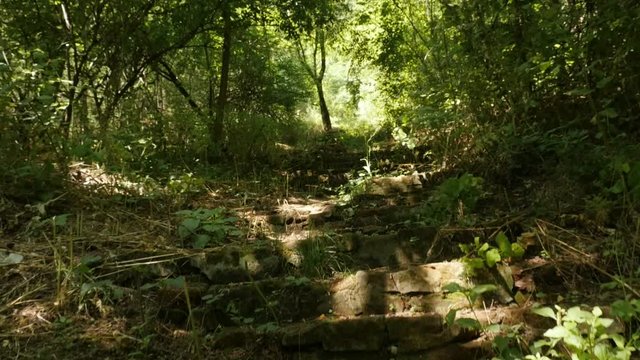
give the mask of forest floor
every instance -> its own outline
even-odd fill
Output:
[[[605,305],[622,296],[620,290],[603,291],[599,284],[613,281],[603,256],[605,240],[614,237],[616,231],[570,209],[571,181],[541,176],[504,185],[486,178],[483,184],[472,177],[458,177],[447,183],[448,174],[434,170],[417,155],[382,148],[369,154],[349,151],[338,143],[327,143],[312,153],[288,155],[288,167],[259,178],[185,182],[183,191],[149,195],[130,195],[136,186],[93,167],[77,165],[70,177],[70,191],[44,204],[19,205],[5,201],[2,214],[5,227],[13,229],[0,236],[0,359],[464,359],[496,356],[496,335],[508,340],[510,349],[524,348],[552,324],[529,311],[534,304]],[[485,242],[502,255],[495,266],[487,265],[486,252],[480,249]],[[489,282],[496,290],[470,299],[471,290]],[[446,317],[475,320],[471,327],[459,321],[447,324]],[[502,325],[497,334],[486,330],[493,325]],[[522,253],[500,248],[505,242]],[[452,291],[449,283],[458,283],[460,291]],[[362,169],[368,164],[380,171]],[[472,275],[468,264],[477,265]]]

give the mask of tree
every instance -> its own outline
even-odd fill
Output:
[[[163,1],[149,0],[132,2],[127,0],[69,1],[38,0],[32,4],[19,1],[3,2],[0,10],[7,15],[3,32],[4,52],[9,71],[3,73],[4,79],[15,78],[19,73],[10,64],[26,53],[43,53],[42,63],[46,68],[39,72],[40,87],[47,85],[47,93],[53,118],[47,118],[46,131],[56,131],[51,137],[56,147],[66,153],[75,123],[75,107],[80,104],[83,109],[83,117],[93,116],[99,128],[99,138],[105,145],[108,141],[109,125],[122,101],[136,89],[149,70],[163,63],[163,58],[173,51],[184,47],[198,34],[206,30],[211,22],[210,14],[215,10],[208,1],[194,1],[187,3],[170,0]],[[35,106],[39,101],[24,101],[24,86],[14,85],[8,90],[18,95],[8,101],[15,106],[14,116],[24,112],[18,109],[20,103]],[[30,125],[16,117],[16,124],[33,128],[35,124]],[[87,98],[93,101],[89,110]],[[87,130],[87,124],[83,124],[83,130]]]
[[[327,40],[327,34],[337,35],[343,13],[346,8],[346,4],[340,1],[332,0],[315,1],[302,6],[297,1],[291,0],[286,0],[279,3],[280,19],[280,25],[289,39],[293,42],[297,56],[303,65],[308,75],[312,80],[317,93],[324,131],[330,131],[332,127],[330,113],[325,98],[323,83],[326,70]]]
[[[210,131],[210,139],[213,145],[219,147],[224,137],[223,130],[223,125],[225,112],[225,108],[227,104],[229,78],[232,44],[232,28],[231,9],[228,1],[223,1],[222,10],[222,18],[223,26],[222,35],[223,39],[222,54],[222,65],[221,69],[220,82],[215,115]]]

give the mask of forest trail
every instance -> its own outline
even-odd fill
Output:
[[[151,356],[155,358],[266,359],[454,359],[484,358],[491,349],[491,335],[482,329],[495,324],[524,326],[528,321],[532,335],[540,320],[527,313],[533,291],[541,278],[554,285],[557,265],[533,255],[494,271],[480,269],[471,277],[458,245],[472,243],[476,237],[492,238],[501,230],[514,239],[524,234],[520,216],[508,215],[479,222],[469,227],[437,227],[425,218],[424,204],[434,201],[434,175],[411,154],[389,151],[370,152],[367,160],[386,166],[384,173],[354,172],[368,155],[325,145],[300,164],[298,156],[291,156],[293,166],[280,174],[284,181],[274,187],[253,189],[225,186],[193,200],[177,219],[158,203],[152,212],[148,205],[116,211],[104,218],[96,208],[85,215],[87,228],[103,219],[106,229],[90,242],[84,236],[70,236],[83,268],[78,317],[61,326],[50,312],[46,323],[67,329],[34,353],[47,355],[57,343],[69,346],[57,355],[83,358],[79,351],[83,348],[88,357]],[[496,292],[471,301],[461,293],[445,291],[454,282],[467,291],[485,283],[498,284]],[[477,329],[446,323],[447,317],[477,321]],[[32,257],[25,260],[22,270],[12,269],[14,282],[20,273],[42,261]],[[14,315],[17,322],[27,322],[29,306]],[[17,244],[15,250],[28,253],[26,244]],[[50,287],[38,290],[42,296],[55,290]],[[136,328],[140,337],[126,335]],[[119,335],[104,333],[114,327]],[[203,248],[193,247],[204,238]],[[35,339],[44,335],[33,329]],[[179,336],[187,328],[191,335]],[[510,285],[503,283],[507,273]]]
[[[373,153],[372,157],[389,166],[385,175],[366,174],[357,197],[342,203],[339,196],[324,196],[327,187],[343,185],[366,154],[354,154],[329,150],[313,155],[314,161],[291,171],[284,192],[292,191],[286,199],[259,193],[255,198],[243,195],[233,211],[249,225],[247,239],[204,251],[191,257],[186,267],[191,306],[196,306],[196,314],[191,319],[186,309],[185,293],[182,288],[166,289],[163,298],[172,300],[163,304],[160,313],[172,322],[183,325],[195,319],[198,326],[213,335],[210,348],[225,354],[243,349],[253,358],[269,357],[299,359],[394,359],[481,358],[490,348],[490,340],[480,331],[445,325],[445,318],[451,310],[458,310],[458,318],[472,317],[485,326],[492,324],[516,324],[523,321],[523,311],[514,302],[511,292],[501,288],[497,295],[489,297],[479,312],[472,311],[468,300],[460,294],[447,294],[444,287],[453,282],[470,289],[477,281],[496,282],[490,273],[470,280],[463,263],[456,261],[462,254],[457,247],[458,236],[467,241],[472,241],[464,230],[454,230],[448,235],[436,227],[418,221],[421,208],[431,192],[425,172],[400,175],[404,169],[385,157],[393,153]],[[502,224],[494,224],[478,231],[495,232]],[[261,353],[266,342],[278,355]]]
[[[640,343],[640,0],[490,1],[349,0],[271,1],[42,0],[0,2],[0,359],[54,359],[292,359],[635,359]]]

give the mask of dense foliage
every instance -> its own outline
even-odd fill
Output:
[[[290,186],[301,185],[309,198],[323,191],[341,197],[335,213],[318,216],[306,225],[318,226],[341,217],[343,227],[357,212],[359,196],[399,194],[390,204],[421,186],[429,196],[406,199],[415,208],[400,225],[438,232],[427,254],[442,240],[440,230],[452,225],[462,227],[462,232],[494,232],[460,247],[474,270],[495,270],[528,256],[531,249],[517,241],[534,236],[524,229],[511,229],[524,217],[543,234],[547,218],[563,224],[570,219],[603,243],[592,246],[599,287],[624,291],[612,307],[614,315],[631,325],[627,334],[609,337],[610,321],[597,306],[590,313],[578,307],[537,310],[558,324],[536,345],[538,356],[557,356],[555,348],[568,343],[565,351],[583,359],[598,351],[626,359],[637,346],[640,303],[635,297],[640,272],[637,257],[640,228],[640,4],[637,0],[161,0],[1,0],[0,5],[0,189],[0,236],[52,228],[52,240],[44,236],[55,254],[58,277],[62,270],[62,246],[55,234],[71,214],[51,215],[46,208],[69,193],[83,193],[83,186],[117,182],[105,192],[113,202],[126,207],[152,199],[150,208],[171,213],[179,219],[175,236],[191,250],[225,245],[254,236],[237,229],[243,220],[222,206],[212,210],[199,204],[168,212],[158,197],[182,206],[184,198],[208,189],[210,198],[229,198],[260,211],[275,205],[239,185],[244,176],[265,193],[277,196],[278,209],[287,208]],[[341,233],[304,241],[298,265],[306,275],[323,277],[344,270],[342,254]],[[464,293],[471,309],[482,293],[496,290],[494,286],[466,289],[459,285],[446,291]],[[116,291],[112,280],[101,280],[98,287],[81,287],[81,298],[98,291]],[[584,259],[572,242],[585,239],[559,227],[555,230],[572,239],[557,241]],[[495,339],[500,353],[522,348]],[[522,276],[520,285],[536,297],[533,281]],[[75,267],[73,239],[69,241],[68,268]],[[422,239],[407,231],[406,241],[418,248]],[[80,234],[84,215],[80,210],[72,229]],[[554,249],[544,248],[535,260],[551,258]],[[287,214],[283,226],[304,226]],[[479,225],[481,216],[490,213],[494,221]],[[374,216],[369,216],[381,227],[394,228]],[[83,168],[99,169],[89,179]],[[272,304],[258,288],[266,309]],[[85,277],[93,270],[79,266]],[[271,257],[274,269],[282,259]],[[252,266],[244,256],[244,271]],[[60,276],[57,293],[64,293]],[[144,226],[164,227],[151,221]],[[379,179],[389,169],[393,175]],[[98,200],[91,207],[105,206]],[[514,299],[520,305],[530,300]]]

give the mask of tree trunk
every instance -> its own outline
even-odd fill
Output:
[[[318,79],[316,82],[316,87],[318,95],[321,114],[322,119],[323,127],[325,131],[331,131],[332,127],[329,111],[325,100],[323,88],[322,83],[322,79]]]
[[[222,144],[224,137],[224,129],[223,124],[225,113],[225,109],[227,102],[231,52],[231,22],[229,5],[225,2],[223,6],[223,41],[222,64],[219,91],[217,101],[217,106],[215,115],[212,126],[210,128],[210,140],[213,146],[219,150]]]
[[[330,131],[332,128],[330,116],[328,108],[325,100],[323,88],[322,84],[324,76],[326,69],[326,44],[325,33],[323,29],[316,29],[316,50],[319,44],[320,50],[320,62],[321,60],[320,70],[315,79],[318,95],[320,107],[323,126],[325,131]],[[315,63],[315,51],[314,53],[314,65]]]

